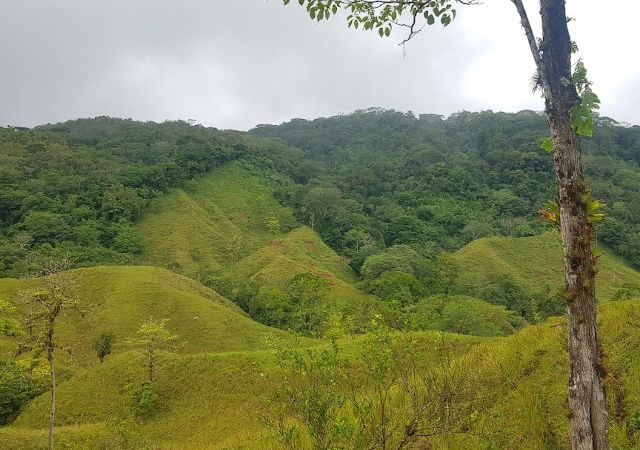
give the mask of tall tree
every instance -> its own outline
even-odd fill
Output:
[[[593,204],[583,176],[579,135],[590,135],[593,123],[592,110],[598,107],[599,100],[591,90],[583,64],[579,62],[572,73],[571,57],[576,45],[570,39],[564,0],[540,0],[540,14],[542,21],[542,39],[537,41],[522,0],[511,0],[517,10],[537,71],[536,81],[541,88],[545,99],[545,110],[552,137],[543,144],[549,151],[553,150],[558,194],[556,215],[550,214],[561,230],[565,268],[565,296],[568,307],[568,348],[570,360],[569,389],[570,425],[572,449],[608,449],[608,417],[596,319],[594,259],[592,249],[593,216],[589,214]],[[347,26],[377,31],[381,37],[389,36],[394,27],[406,30],[405,44],[426,26],[438,22],[447,27],[456,16],[455,4],[474,4],[476,0],[298,0],[299,4],[305,6],[311,18],[318,21],[329,19],[341,10],[347,11]],[[291,0],[282,0],[287,5]]]

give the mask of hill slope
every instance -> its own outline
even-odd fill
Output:
[[[98,267],[74,270],[68,273],[74,280],[73,295],[85,305],[85,317],[73,314],[61,317],[56,334],[61,342],[70,349],[70,356],[65,364],[86,366],[98,363],[90,350],[90,341],[102,331],[113,331],[120,341],[134,335],[139,326],[148,319],[170,318],[168,328],[179,335],[184,344],[182,351],[186,353],[255,350],[267,347],[266,338],[286,337],[286,333],[258,324],[250,319],[236,306],[210,289],[188,278],[159,268],[139,266],[123,266],[119,267]],[[41,284],[41,279],[0,279],[0,297],[14,302],[20,292],[34,289]],[[125,350],[125,346],[117,346],[116,352]],[[18,303],[18,315],[22,309]]]
[[[297,274],[311,274],[326,281],[328,288],[321,301],[324,305],[335,305],[344,311],[364,310],[379,301],[364,294],[354,287],[355,276],[346,259],[337,255],[310,227],[298,225],[289,208],[281,206],[273,196],[274,188],[269,186],[268,174],[256,172],[236,161],[214,170],[207,176],[190,182],[155,201],[138,227],[143,240],[143,259],[148,263],[170,268],[206,282],[207,278],[224,276],[231,279],[257,283],[260,287],[271,286],[282,288]]]
[[[522,238],[495,237],[478,239],[468,244],[453,255],[454,260],[460,265],[460,283],[466,286],[482,286],[493,280],[508,277],[530,293],[536,293],[548,286],[554,291],[563,288],[563,263],[560,236],[555,232],[549,232],[540,235]],[[617,256],[607,249],[598,249],[603,254],[598,258],[597,295],[600,301],[609,300],[626,283],[640,285],[640,273],[629,267]]]
[[[143,421],[135,421],[131,414],[132,393],[145,372],[130,352],[122,353],[109,358],[104,364],[85,368],[60,385],[58,442],[65,448],[187,448],[269,448],[274,445],[260,420],[261,403],[281,377],[272,354],[259,351],[216,354],[182,354],[165,356],[157,373],[163,408],[153,417]],[[449,356],[460,371],[456,376],[456,401],[470,402],[475,411],[471,427],[466,434],[435,436],[431,448],[444,449],[520,448],[525,449],[568,448],[565,390],[566,380],[565,324],[563,320],[554,319],[542,324],[528,327],[511,336],[483,340],[453,335],[438,336],[432,333],[418,333],[413,335],[417,342],[424,342],[417,349],[425,360],[439,361],[437,340],[444,339],[451,348]],[[612,375],[608,382],[612,409],[611,420],[612,449],[632,449],[637,441],[634,417],[640,417],[640,366],[634,356],[640,342],[640,333],[633,322],[639,319],[637,301],[607,303],[600,308],[604,344],[609,354],[607,365]],[[0,445],[4,448],[29,449],[40,448],[46,437],[47,399],[46,394],[30,404],[13,425],[0,429]],[[350,354],[360,351],[363,337],[339,342]]]

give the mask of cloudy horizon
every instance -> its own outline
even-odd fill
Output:
[[[458,6],[458,18],[447,30],[437,26],[426,29],[403,49],[398,46],[402,33],[382,40],[374,33],[349,30],[340,18],[318,24],[310,21],[304,9],[293,3],[285,8],[280,0],[114,0],[107,3],[96,0],[3,0],[3,14],[0,18],[0,44],[4,69],[0,74],[0,125],[27,126],[105,115],[145,121],[192,120],[207,126],[245,130],[262,123],[279,123],[295,118],[312,118],[342,114],[371,107],[447,115],[462,110],[487,110],[515,112],[524,109],[543,110],[542,100],[529,89],[534,68],[516,13],[510,0],[487,0],[481,5],[470,7]],[[640,7],[630,0],[618,1],[616,10],[599,11],[597,0],[568,0],[568,15],[575,18],[570,27],[602,103],[602,114],[623,122],[639,124],[640,62],[630,56],[640,43],[640,34],[634,22]],[[536,26],[537,1],[525,2]]]

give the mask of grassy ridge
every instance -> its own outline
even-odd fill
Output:
[[[254,350],[268,347],[264,337],[284,337],[285,333],[259,324],[251,320],[234,304],[211,290],[188,278],[159,268],[139,266],[100,267],[72,270],[71,274],[76,281],[72,294],[85,303],[87,312],[84,318],[71,314],[60,319],[57,336],[70,350],[69,356],[64,352],[59,353],[72,366],[93,364],[98,362],[90,351],[90,341],[99,333],[106,330],[114,332],[119,340],[134,335],[140,324],[149,319],[170,318],[168,329],[180,335],[183,345],[183,351],[188,353]],[[41,282],[37,279],[0,279],[0,296],[10,300],[15,299],[21,291],[36,288]]]
[[[214,170],[207,176],[191,182],[156,201],[139,226],[144,248],[143,258],[147,263],[171,268],[196,278],[210,273],[226,272],[245,279],[258,281],[262,284],[281,286],[299,273],[311,273],[326,279],[330,288],[325,301],[345,306],[357,305],[361,308],[375,300],[354,287],[355,276],[346,259],[339,256],[309,227],[299,226],[289,209],[282,206],[273,198],[273,189],[263,180],[240,163],[234,162]]]
[[[155,265],[167,266],[180,269],[188,274],[194,274],[203,269],[224,267],[249,255],[274,240],[283,238],[287,233],[267,228],[269,219],[276,219],[284,231],[296,222],[290,211],[279,204],[273,197],[271,190],[239,163],[232,163],[213,171],[206,176],[186,183],[182,188],[174,190],[153,203],[139,226],[146,259]]]
[[[549,232],[540,235],[522,238],[492,237],[475,240],[454,254],[453,258],[460,266],[460,283],[467,286],[481,286],[500,277],[509,277],[528,292],[535,293],[548,286],[553,290],[560,290],[563,285],[563,270],[562,249],[559,233]],[[627,266],[621,258],[604,248],[600,248],[595,253],[603,253],[598,259],[597,298],[602,301],[611,299],[615,292],[626,283],[640,284],[640,273]]]

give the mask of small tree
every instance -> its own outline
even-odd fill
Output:
[[[16,336],[22,333],[19,321],[10,316],[15,309],[9,302],[1,298],[0,299],[0,335],[9,336]]]
[[[14,361],[8,359],[0,358],[0,425],[5,425],[15,418],[22,406],[32,398],[41,393],[41,386],[33,380],[26,370]],[[16,309],[7,301],[0,298],[0,336],[18,337],[23,335],[24,332],[18,320],[11,317]]]
[[[104,361],[105,357],[111,353],[113,345],[115,342],[116,337],[114,333],[105,331],[100,333],[99,335],[95,337],[91,344],[92,349],[96,354],[101,364]]]
[[[329,348],[303,351],[290,348],[280,348],[275,351],[278,364],[283,371],[284,380],[271,394],[268,405],[269,410],[264,418],[266,423],[273,431],[277,440],[284,448],[298,449],[310,446],[314,449],[340,448],[351,431],[343,427],[344,422],[341,410],[345,403],[343,376],[345,362],[336,343],[333,339]]]
[[[24,297],[30,311],[25,324],[27,332],[27,337],[20,347],[19,353],[31,351],[36,359],[45,354],[49,367],[51,391],[48,448],[53,449],[53,438],[55,419],[56,386],[55,351],[59,346],[55,339],[56,322],[59,317],[69,311],[80,311],[80,302],[72,294],[73,280],[68,273],[50,273],[44,280],[41,289],[24,293]]]
[[[178,335],[173,334],[166,329],[166,325],[169,321],[167,318],[155,321],[151,319],[141,325],[137,331],[136,336],[127,340],[127,344],[137,349],[143,356],[144,364],[147,370],[148,382],[151,383],[154,381],[154,375],[161,351],[168,351],[175,348],[179,339]]]
[[[301,273],[294,276],[287,285],[286,289],[289,294],[292,303],[296,305],[292,324],[296,330],[307,334],[311,334],[319,329],[326,316],[326,311],[323,311],[321,301],[328,291],[329,286],[326,280],[320,277],[310,273]]]

